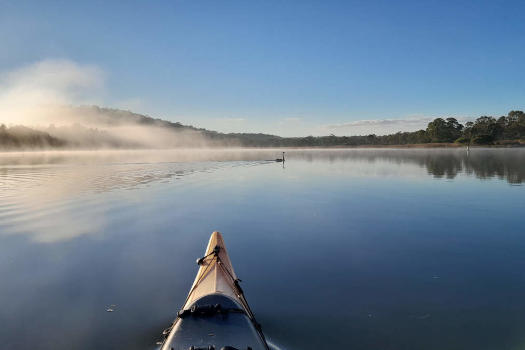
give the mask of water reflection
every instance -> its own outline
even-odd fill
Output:
[[[287,349],[349,348],[354,349],[519,349],[523,343],[525,299],[523,219],[523,187],[506,185],[523,183],[525,149],[473,149],[468,156],[464,150],[287,150],[286,167],[265,160],[279,157],[279,150],[252,150],[152,152],[79,152],[0,154],[0,281],[0,348],[5,349],[151,349],[163,328],[170,324],[190,287],[196,271],[195,261],[213,230],[223,231],[233,261],[249,300],[270,339]],[[107,305],[117,304],[116,312],[106,313]]]
[[[302,159],[309,162],[327,161],[332,162],[345,161],[388,162],[398,164],[415,164],[427,170],[428,174],[436,178],[454,179],[459,174],[464,173],[482,179],[499,178],[513,184],[521,184],[525,179],[525,149],[489,149],[477,148],[468,152],[463,149],[442,150],[438,149],[365,149],[339,150],[315,150],[290,152],[290,159]]]
[[[126,190],[136,190],[156,184],[162,184],[184,179],[184,186],[191,186],[192,178],[199,175],[206,176],[225,167],[250,166],[261,163],[243,162],[226,163],[222,162],[178,162],[176,163],[153,163],[149,164],[125,163],[106,163],[86,165],[44,165],[5,167],[0,169],[0,234],[14,234],[21,233],[29,235],[39,242],[53,242],[89,234],[95,234],[104,231],[107,213],[110,208],[114,211],[123,211],[128,205],[135,205],[144,199]]]
[[[169,183],[185,178],[185,186],[190,186],[192,175],[213,173],[225,168],[270,165],[281,151],[269,149],[228,149],[224,150],[132,151],[3,153],[0,158],[0,227],[4,233],[29,233],[36,241],[49,242],[76,237],[94,232],[103,231],[106,211],[110,205],[123,207],[139,200],[133,195],[121,191],[141,188],[156,184]],[[303,166],[312,163],[321,165],[314,168],[303,168],[309,171],[323,172],[322,176],[330,176],[339,172],[363,177],[378,176],[414,176],[413,164],[435,178],[453,179],[462,174],[482,179],[500,178],[511,184],[522,184],[525,178],[525,149],[475,149],[468,153],[464,150],[386,149],[316,150],[287,150],[288,169],[279,164],[288,175],[300,179]],[[113,191],[118,191],[113,197],[96,196]],[[336,167],[340,164],[345,166],[342,170]]]
[[[74,182],[74,189],[83,184],[85,189],[101,192],[117,189],[128,189],[152,182],[166,180],[197,171],[211,171],[227,162],[256,162],[252,165],[265,164],[271,161],[279,151],[270,149],[218,149],[205,151],[199,150],[154,151],[60,152],[8,153],[0,154],[0,185],[5,189],[29,185],[40,186],[42,181],[59,178],[60,182]],[[430,149],[344,149],[342,150],[287,150],[288,162],[300,160],[310,162],[378,162],[398,164],[414,164],[426,169],[429,174],[436,178],[454,179],[457,175],[462,173],[482,179],[499,178],[513,184],[521,184],[525,179],[525,149],[474,149],[467,153],[464,149],[442,150]]]

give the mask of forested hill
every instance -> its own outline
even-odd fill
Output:
[[[454,118],[437,118],[430,122],[425,130],[410,132],[402,132],[379,136],[374,134],[358,136],[283,137],[259,133],[222,133],[194,127],[121,110],[91,106],[87,107],[75,107],[70,126],[57,126],[51,125],[45,128],[32,128],[25,126],[8,126],[0,123],[0,149],[6,150],[29,149],[60,148],[153,148],[233,146],[240,147],[330,147],[367,146],[452,143],[482,145],[517,145],[525,143],[525,113],[521,111],[511,111],[507,115],[496,118],[489,116],[483,116],[463,125]]]

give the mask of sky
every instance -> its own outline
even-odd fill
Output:
[[[81,84],[61,84],[60,89],[69,89],[67,102],[73,104],[91,104],[126,109],[155,117],[225,132],[265,132],[284,136],[381,134],[424,128],[431,118],[450,116],[465,120],[484,115],[501,116],[514,109],[525,109],[525,2],[521,1],[273,1],[198,1],[8,1],[0,0],[0,90],[12,76],[50,65],[51,70],[38,76],[53,76],[60,73],[62,65],[84,78]],[[93,71],[98,80],[87,89],[82,84]]]

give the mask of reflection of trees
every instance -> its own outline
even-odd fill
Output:
[[[474,153],[469,157],[465,163],[466,165],[466,172],[470,174],[474,173],[475,176],[482,179],[497,177],[505,180],[512,184],[519,184],[525,181],[525,152],[522,150],[498,150],[501,152]]]
[[[155,181],[177,176],[177,172],[191,164],[228,161],[256,161],[276,158],[282,151],[274,149],[210,149],[204,150],[196,149],[194,150],[145,151],[79,152],[21,153],[4,154],[0,158],[0,170],[8,166],[13,173],[13,166],[25,168],[29,166],[81,164],[81,165],[102,164],[120,165],[126,170],[118,177],[120,166],[107,167],[108,175],[104,172],[92,175],[91,179],[105,178],[99,182],[105,186],[113,182],[118,187]],[[489,149],[475,148],[468,153],[463,149],[331,149],[287,150],[287,160],[298,159],[309,162],[359,161],[372,163],[377,161],[388,162],[395,164],[415,164],[427,170],[428,174],[437,178],[453,179],[461,172],[481,179],[498,178],[503,179],[512,184],[519,184],[525,182],[525,149],[515,148],[497,149],[493,148]],[[170,167],[164,167],[162,171],[155,171],[160,164],[174,164]],[[178,163],[187,163],[179,168]],[[99,166],[96,172],[100,172]]]
[[[463,167],[463,163],[461,159],[453,155],[439,155],[437,156],[429,156],[425,157],[423,163],[427,170],[427,172],[437,178],[447,177],[447,179],[451,179],[455,178],[457,174],[461,171]]]
[[[506,181],[512,184],[517,184],[522,183],[525,179],[525,152],[517,150],[475,150],[468,155],[465,151],[458,154],[441,155],[427,159],[424,164],[430,174],[436,177],[441,177],[454,178],[458,173],[465,172],[466,174],[475,176],[480,179],[498,178]]]
[[[499,178],[513,184],[519,184],[525,182],[525,149],[474,149],[467,153],[464,149],[444,150],[430,149],[354,149],[332,151],[326,150],[298,152],[292,156],[309,161],[318,161],[323,159],[332,162],[340,160],[356,160],[372,162],[377,161],[386,161],[398,164],[409,163],[426,168],[428,174],[438,178],[454,179],[460,172],[482,179]]]

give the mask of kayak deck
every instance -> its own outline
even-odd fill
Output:
[[[198,260],[200,267],[194,282],[183,307],[171,327],[165,331],[166,338],[161,349],[166,350],[211,349],[267,350],[268,346],[260,329],[245,299],[237,279],[220,233],[214,231],[209,242],[204,257]]]

